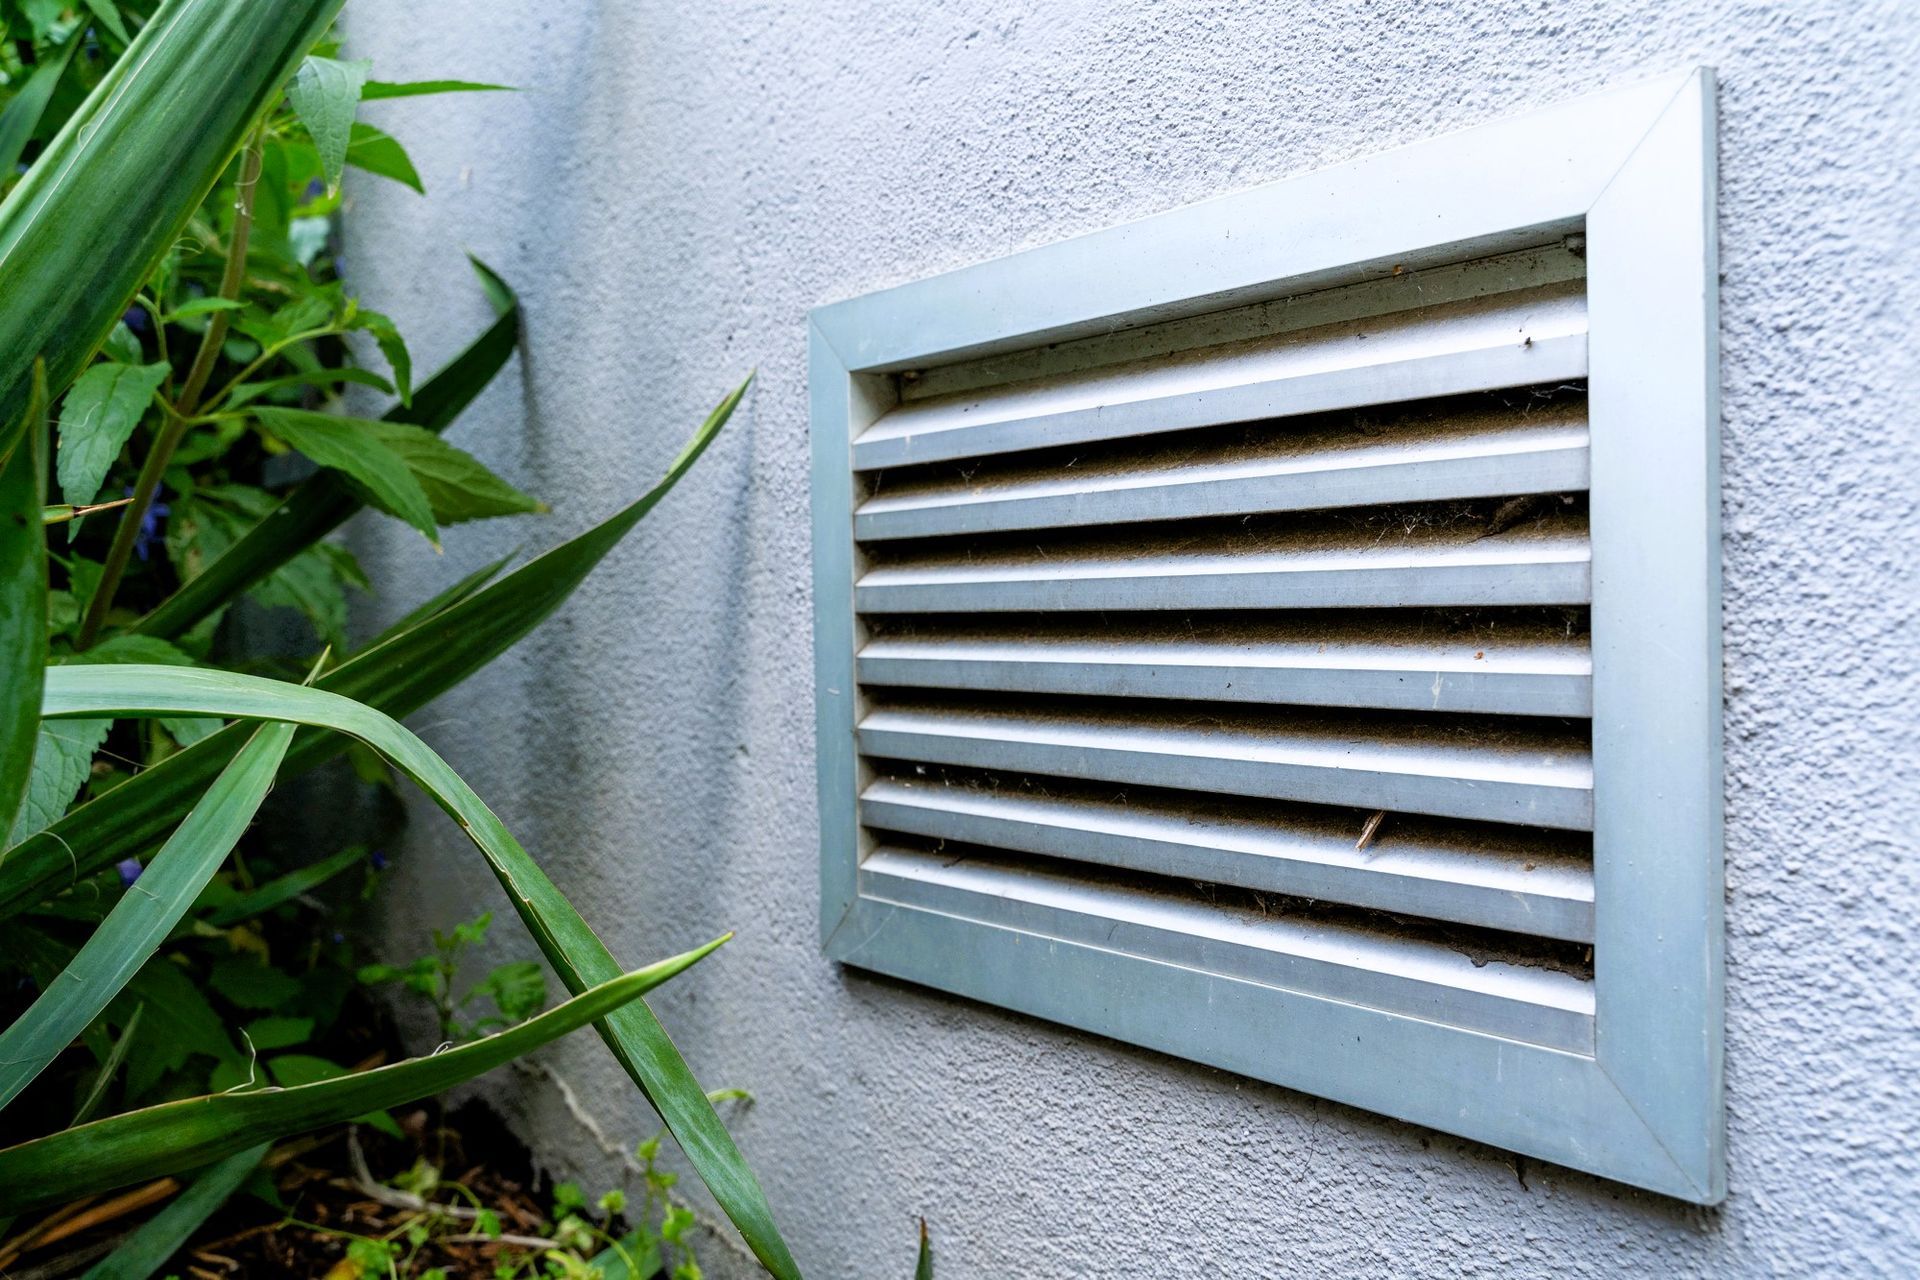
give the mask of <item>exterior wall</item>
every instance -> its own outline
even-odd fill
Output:
[[[728,383],[758,366],[757,387],[711,454],[556,619],[416,723],[496,807],[624,958],[640,963],[733,927],[741,936],[655,1002],[704,1080],[758,1094],[734,1126],[810,1276],[907,1276],[918,1215],[930,1220],[944,1276],[1895,1274],[1920,1268],[1920,1042],[1913,919],[1920,905],[1912,509],[1915,495],[1912,206],[1918,18],[1903,0],[1601,0],[1234,4],[1231,0],[821,0],[817,3],[443,5],[391,0],[350,9],[350,45],[387,80],[453,76],[525,84],[526,92],[384,103],[368,110],[412,149],[432,196],[354,179],[348,270],[370,304],[398,314],[426,368],[449,356],[486,315],[460,254],[470,247],[521,288],[529,316],[523,356],[453,436],[555,506],[551,518],[455,531],[443,560],[391,522],[358,532],[389,618],[482,561],[575,532],[643,490]],[[831,965],[817,949],[804,325],[806,308],[1661,70],[1702,62],[1720,69],[1723,286],[1730,1200],[1701,1211],[1481,1146]],[[395,952],[415,948],[426,926],[503,903],[458,831],[420,805],[396,874],[386,931]],[[603,1183],[612,1169],[546,1081],[504,1071],[489,1086],[553,1165]],[[596,1040],[581,1036],[546,1056],[609,1135],[640,1138],[654,1121]],[[746,1273],[715,1245],[709,1271]]]

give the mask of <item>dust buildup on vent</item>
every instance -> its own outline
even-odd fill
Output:
[[[1592,947],[1488,929],[1446,923],[1275,893],[1265,893],[1212,882],[1178,880],[1105,868],[1088,868],[1085,864],[904,834],[888,833],[890,846],[930,854],[953,866],[984,859],[997,866],[1020,865],[1038,872],[1081,877],[1100,886],[1128,889],[1171,901],[1201,904],[1246,921],[1273,921],[1318,926],[1331,933],[1352,932],[1382,938],[1439,945],[1464,956],[1477,967],[1496,964],[1549,970],[1592,981]]]

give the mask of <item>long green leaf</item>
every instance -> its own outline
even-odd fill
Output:
[[[133,626],[138,633],[166,637],[178,636],[324,537],[362,507],[362,499],[339,476],[323,471],[299,485],[279,506],[202,572]],[[472,264],[496,310],[496,321],[458,357],[414,393],[410,407],[396,407],[383,416],[389,421],[410,423],[441,433],[490,381],[512,354],[518,341],[520,314],[517,298],[500,278],[476,258]]]
[[[60,80],[64,75],[74,53],[85,40],[76,31],[52,57],[38,66],[0,112],[0,175],[11,174],[37,128]]]
[[[204,1222],[236,1192],[265,1157],[270,1144],[262,1143],[221,1160],[198,1175],[182,1194],[134,1232],[106,1258],[85,1273],[81,1280],[147,1280],[162,1268]]]
[[[361,101],[370,101],[457,92],[514,91],[514,86],[456,80],[432,80],[434,81],[391,82],[369,81],[364,85]]]
[[[317,681],[318,687],[349,696],[397,717],[411,714],[498,656],[555,610],[599,562],[680,480],[710,443],[746,391],[745,382],[715,409],[659,483],[639,500],[596,527],[528,563],[501,581],[416,625],[398,628]],[[0,920],[16,914],[63,886],[141,851],[177,822],[191,802],[238,750],[245,731],[234,726],[171,756],[0,855]],[[343,748],[334,735],[302,732],[289,753],[287,769],[297,771],[326,760]]]
[[[294,731],[290,724],[276,723],[261,727],[195,807],[58,978],[46,988],[27,1011],[0,1033],[0,1109],[5,1107],[94,1020],[158,948],[204,888],[246,828],[271,785]],[[74,668],[80,670],[148,672],[175,668],[133,667]]]
[[[427,745],[387,715],[336,693],[226,672],[169,666],[56,667],[47,673],[45,717],[206,715],[292,721],[329,728],[365,742],[429,794],[478,846],[547,960],[570,990],[578,992],[618,975],[621,966],[577,911],[472,789]],[[625,1008],[599,1027],[604,1040],[662,1117],[718,1201],[765,1266],[778,1277],[797,1276],[760,1187],[676,1048],[645,1003]]]
[[[205,918],[206,923],[217,928],[224,928],[269,911],[319,887],[337,875],[364,861],[367,855],[363,846],[353,846],[311,865],[286,873],[214,907]]]
[[[0,1151],[0,1214],[15,1213],[141,1180],[192,1169],[270,1141],[432,1095],[504,1064],[595,1020],[605,1019],[706,956],[726,938],[599,984],[542,1015],[500,1033],[445,1052],[339,1078],[291,1088],[272,1088],[180,1100],[113,1116]]]
[[[341,8],[342,0],[276,0],[272,3],[236,3],[231,0],[168,0],[153,16],[0,207],[0,419],[12,421],[26,400],[32,362],[45,357],[50,390],[57,395],[75,377],[110,333],[153,261],[169,246],[225,168],[247,129]]]
[[[0,419],[0,838],[10,831],[28,788],[38,732],[42,674],[46,656],[47,574],[44,531],[38,514],[43,502],[47,393],[43,372],[37,363],[30,378],[30,401],[17,427]]]

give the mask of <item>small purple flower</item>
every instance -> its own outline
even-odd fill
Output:
[[[388,860],[383,851],[376,850],[370,854],[369,861],[372,868],[375,872],[380,872],[385,870],[389,864]]]
[[[150,316],[142,306],[134,306],[128,308],[123,315],[122,320],[133,333],[145,335],[151,332]]]
[[[340,944],[345,942],[344,933],[336,930],[331,935],[331,939],[334,944]]]
[[[140,560],[144,562],[149,559],[151,548],[162,539],[162,522],[171,514],[169,504],[158,501],[156,495],[156,500],[151,502],[143,514],[134,549]],[[124,496],[131,497],[134,491],[130,486],[123,489]]]
[[[316,177],[311,179],[304,190],[302,198],[303,202],[317,199],[324,194],[326,188],[325,184],[321,178]]]
[[[135,858],[128,858],[116,863],[116,869],[124,886],[130,886],[139,878],[143,869],[141,863]]]

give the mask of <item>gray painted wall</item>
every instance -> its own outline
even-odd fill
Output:
[[[657,1002],[703,1079],[758,1093],[736,1128],[811,1276],[905,1277],[918,1214],[931,1220],[946,1277],[1913,1273],[1920,1265],[1920,1063],[1913,919],[1920,900],[1912,531],[1916,467],[1911,228],[1916,20],[1904,0],[1266,3],[1037,0],[474,4],[390,0],[350,10],[351,43],[388,79],[450,75],[527,84],[526,93],[381,104],[369,111],[412,147],[432,196],[354,180],[348,270],[370,304],[396,312],[429,367],[483,323],[460,249],[478,251],[520,286],[529,312],[524,355],[455,437],[555,505],[548,519],[456,531],[442,560],[392,523],[359,531],[391,615],[489,557],[576,531],[644,488],[727,384],[757,365],[758,387],[710,457],[556,620],[418,723],[507,819],[625,958],[644,961],[734,927],[741,937]],[[1700,1211],[1437,1134],[832,966],[817,953],[803,323],[807,307],[1512,112],[1633,74],[1705,62],[1721,73],[1726,516],[1729,1202]],[[455,830],[421,809],[402,855],[388,931],[395,948],[499,895]],[[546,1081],[505,1071],[490,1086],[555,1165],[601,1182],[610,1168]],[[641,1137],[652,1121],[596,1040],[576,1036],[547,1058],[611,1135]],[[715,1243],[709,1270],[739,1269]]]

